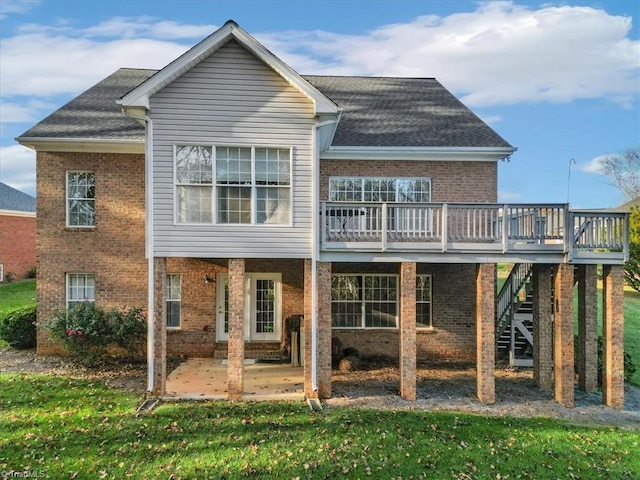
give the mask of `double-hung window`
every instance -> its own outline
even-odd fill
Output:
[[[177,222],[182,223],[253,224],[289,224],[291,215],[291,152],[290,148],[180,145],[175,148],[177,203]]]
[[[362,275],[350,274],[338,274],[332,276],[332,327],[337,328],[398,328],[398,275],[392,275],[366,274]]]
[[[67,293],[66,298],[67,308],[70,308],[77,304],[81,304],[85,302],[95,302],[95,277],[93,274],[81,273],[68,273],[66,276],[66,289]]]
[[[181,276],[176,274],[169,274],[166,279],[166,316],[167,314],[166,322],[168,328],[180,328],[181,324]]]
[[[416,276],[416,328],[432,328],[432,277],[428,274],[421,274]]]
[[[95,174],[90,172],[67,172],[66,184],[67,222],[67,227],[95,227]]]

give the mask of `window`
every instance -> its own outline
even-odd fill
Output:
[[[332,327],[337,328],[397,328],[398,324],[398,275],[349,275],[332,275]]]
[[[184,223],[252,224],[290,224],[291,184],[291,150],[286,148],[212,146],[176,145],[175,155],[177,202],[177,222]]]
[[[332,177],[329,182],[329,200],[344,202],[389,202],[412,203],[427,203],[431,201],[431,180],[427,178],[374,178],[342,177]]]
[[[76,304],[95,301],[95,277],[93,274],[77,273],[69,273],[66,278],[67,296],[67,308],[69,308]]]
[[[95,226],[95,177],[94,173],[86,172],[68,172],[66,189],[67,195],[67,226],[72,227],[91,227]]]
[[[168,328],[180,328],[181,324],[181,276],[176,274],[167,275],[166,284],[166,300],[167,304],[166,307],[167,317],[166,319]]]
[[[416,275],[416,328],[432,328],[432,279],[431,275]]]

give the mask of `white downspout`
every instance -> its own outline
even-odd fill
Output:
[[[312,290],[311,295],[311,327],[312,331],[311,354],[311,386],[313,391],[318,391],[317,380],[317,264],[319,256],[319,239],[320,203],[319,196],[320,174],[320,161],[318,137],[317,131],[320,127],[339,122],[341,111],[336,118],[327,121],[321,122],[317,119],[312,134],[313,157],[312,188],[312,247],[311,286]]]
[[[145,169],[146,173],[145,186],[145,200],[146,204],[145,215],[146,241],[145,252],[148,263],[148,304],[147,361],[148,367],[147,388],[147,392],[150,393],[154,390],[154,320],[155,314],[154,303],[155,299],[154,290],[154,275],[153,236],[153,123],[150,117],[145,115],[144,119],[147,125],[146,131],[145,148]]]

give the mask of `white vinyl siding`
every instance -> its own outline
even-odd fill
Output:
[[[315,122],[313,103],[235,41],[230,42],[150,98],[150,116],[153,121],[153,137],[154,183],[153,187],[154,225],[154,256],[213,257],[272,257],[307,258],[311,255],[312,197],[312,141]],[[215,178],[190,177],[184,185],[176,182],[174,147],[187,145],[211,148],[215,161],[215,147],[254,148],[254,182],[251,197],[243,194],[241,185],[218,185]],[[269,149],[267,153],[287,151],[290,157],[287,185],[284,177],[259,163],[260,148]],[[233,200],[235,205],[226,205],[226,212],[234,222],[223,224],[216,218],[218,208],[225,210],[220,199]],[[193,206],[185,210],[192,219],[185,223],[178,217],[176,203],[184,200]],[[251,221],[238,221],[249,207],[240,200],[251,198]]]

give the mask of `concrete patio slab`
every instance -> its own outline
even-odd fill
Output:
[[[167,376],[167,391],[164,398],[171,399],[214,400],[227,400],[227,366],[222,361],[211,358],[191,358],[182,363]],[[256,363],[247,359],[244,369],[244,389],[243,400],[304,400],[304,371],[302,367],[292,367],[288,364]]]

